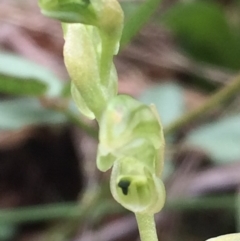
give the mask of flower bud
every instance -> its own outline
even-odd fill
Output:
[[[113,65],[111,69],[111,74],[108,80],[102,83],[100,76],[99,56],[101,52],[101,40],[97,29],[92,26],[86,26],[82,24],[70,24],[66,29],[65,35],[64,56],[65,65],[72,80],[72,95],[80,111],[91,119],[100,117],[107,103],[117,92],[117,75]]]
[[[65,41],[64,54],[65,65],[72,80],[72,95],[79,109],[83,114],[92,119],[95,118],[99,119],[108,102],[117,92],[117,76],[115,68],[113,64],[113,55],[118,52],[119,44],[123,27],[123,12],[117,0],[39,0],[39,5],[42,9],[42,13],[50,17],[55,18],[63,22],[63,29]]]

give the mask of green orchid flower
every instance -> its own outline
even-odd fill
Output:
[[[206,241],[240,241],[240,233],[233,233],[235,234],[230,234],[224,235],[209,239]]]
[[[40,0],[39,4],[43,14],[61,21],[65,40],[64,51],[64,61],[72,82],[71,90],[73,98],[81,112],[91,119],[96,118],[100,126],[97,166],[102,172],[112,168],[110,186],[113,196],[121,205],[135,213],[142,241],[157,241],[154,218],[154,214],[161,210],[165,201],[165,189],[161,178],[164,156],[164,139],[162,126],[154,105],[148,106],[141,103],[129,96],[123,95],[117,95],[117,76],[112,57],[118,52],[123,25],[123,12],[117,0]]]
[[[164,144],[163,130],[154,110],[150,107],[139,102],[129,96],[123,95],[118,95],[109,102],[99,122],[100,129],[99,138],[99,143],[97,159],[97,166],[101,171],[105,171],[113,166],[111,178],[111,191],[114,198],[126,208],[136,213],[155,213],[161,210],[165,201],[165,189],[160,177],[163,166]]]

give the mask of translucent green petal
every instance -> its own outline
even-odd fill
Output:
[[[138,159],[145,159],[147,166],[148,159],[156,161],[155,167],[155,174],[160,174],[163,163],[163,158],[158,158],[163,155],[164,141],[162,127],[154,113],[150,107],[139,102],[129,96],[119,95],[112,99],[109,103],[101,118],[99,123],[100,127],[99,139],[100,141],[98,155],[98,160],[100,160],[102,156],[107,155],[110,153],[117,158],[120,157],[129,155],[137,158]],[[147,152],[152,152],[151,157],[147,158],[145,157]]]

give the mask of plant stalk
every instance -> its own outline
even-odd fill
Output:
[[[157,236],[155,223],[154,216],[153,214],[145,214],[135,213],[136,219],[137,219],[138,227],[140,235],[141,241],[158,241],[158,237]]]
[[[226,86],[218,91],[214,94],[204,103],[198,108],[188,113],[171,124],[165,128],[164,129],[164,134],[166,135],[171,134],[178,130],[180,128],[199,118],[200,118],[209,111],[223,102],[224,102],[229,99],[234,95],[240,92],[240,75],[236,75],[232,80],[229,80],[230,83]]]

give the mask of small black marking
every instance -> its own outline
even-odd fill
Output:
[[[82,2],[80,4],[84,6],[88,6],[90,4],[90,0],[82,0]]]
[[[131,182],[128,180],[120,180],[118,184],[118,185],[122,190],[123,194],[126,195],[128,194],[128,189],[130,185]]]

